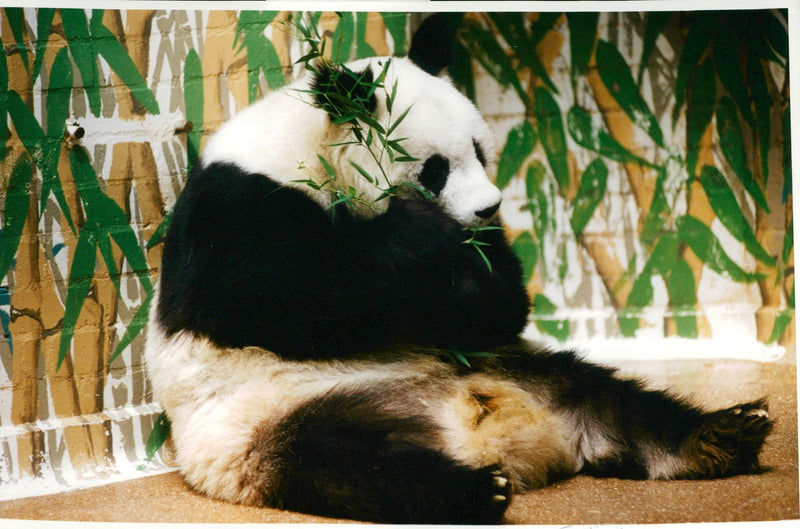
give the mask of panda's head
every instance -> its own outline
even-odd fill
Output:
[[[495,168],[495,147],[488,127],[473,104],[446,79],[427,72],[408,58],[371,58],[348,64],[349,75],[342,75],[342,71],[332,71],[337,66],[323,65],[310,84],[316,106],[328,112],[331,127],[339,127],[346,136],[350,127],[337,122],[341,114],[337,104],[343,93],[359,98],[376,122],[387,128],[408,109],[404,117],[392,132],[389,139],[399,139],[402,147],[415,160],[390,163],[386,154],[380,160],[392,186],[400,193],[412,193],[421,188],[446,211],[464,226],[482,225],[494,217],[500,206],[501,194],[490,178]],[[352,139],[343,136],[338,143],[340,147],[330,153],[337,172],[346,176],[348,185],[355,185],[374,199],[380,194],[378,187],[367,185],[355,165],[374,175],[382,174],[374,157],[362,146],[347,144]],[[353,74],[360,80],[359,85],[364,86],[382,77],[382,89],[360,93],[353,89]],[[331,78],[342,79],[341,86],[332,88],[342,93],[330,95],[324,92],[333,85]],[[397,87],[390,114],[386,100],[396,83]]]

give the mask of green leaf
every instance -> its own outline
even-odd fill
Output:
[[[613,44],[603,40],[598,40],[596,53],[597,69],[601,79],[612,96],[635,125],[649,135],[657,145],[663,146],[663,134],[656,118],[640,95],[636,84],[632,76],[627,62]]]
[[[474,21],[469,20],[458,34],[459,43],[483,66],[492,77],[504,87],[512,87],[527,109],[531,105],[527,93],[522,86],[514,68],[505,52],[500,46],[492,32]]]
[[[353,14],[349,12],[341,12],[339,22],[333,34],[332,40],[333,44],[332,55],[332,60],[337,63],[343,63],[349,60],[355,33],[355,24]]]
[[[647,13],[647,17],[645,33],[643,40],[642,51],[636,84],[641,87],[644,72],[649,61],[650,56],[655,48],[656,41],[661,34],[666,24],[672,17],[674,13],[667,11],[654,11]]]
[[[531,154],[538,140],[536,132],[528,120],[524,120],[509,131],[505,144],[498,163],[497,171],[496,184],[499,189],[504,189],[510,181],[519,171],[526,158]]]
[[[150,462],[156,453],[163,445],[170,436],[171,428],[171,424],[165,412],[163,412],[157,417],[152,430],[146,442],[145,448],[146,462]]]
[[[154,95],[150,89],[141,73],[136,66],[125,48],[111,31],[102,24],[103,10],[94,10],[92,16],[90,27],[95,48],[130,91],[132,95],[139,101],[150,114],[159,114],[159,107]]]
[[[724,226],[739,242],[743,243],[747,251],[763,263],[769,266],[776,266],[776,260],[770,256],[758,242],[753,231],[745,218],[733,192],[721,172],[715,167],[706,164],[701,171],[700,182],[709,200],[712,209]]]
[[[172,216],[173,211],[171,210],[166,213],[166,214],[159,225],[156,230],[148,241],[146,245],[146,249],[148,250],[160,243],[163,239],[169,227]]]
[[[542,13],[533,28],[536,33],[535,40],[533,35],[528,36],[522,13],[502,12],[488,14],[498,29],[500,33],[511,49],[516,50],[528,50],[524,53],[517,53],[516,58],[520,61],[520,65],[530,68],[535,75],[553,92],[558,93],[558,89],[550,78],[548,73],[537,53],[535,47],[544,37],[561,14],[555,12],[556,18],[552,17],[553,13]]]
[[[74,225],[58,175],[58,159],[61,147],[61,138],[46,138],[45,134],[32,112],[15,91],[9,90],[7,94],[8,112],[15,129],[26,150],[38,166],[42,174],[42,188],[40,202],[40,214],[44,211],[50,192],[54,194],[61,209],[71,229],[75,231]]]
[[[771,141],[771,112],[772,98],[769,94],[761,60],[754,54],[747,54],[747,82],[756,113],[756,119],[759,145],[761,153],[761,168],[762,180],[765,186],[768,182],[769,172],[769,165],[768,160]]]
[[[322,165],[325,171],[330,177],[335,178],[336,174],[333,168],[327,160],[322,156],[318,154],[317,155],[318,159]]]
[[[764,211],[769,212],[769,206],[759,185],[753,176],[752,172],[748,170],[745,158],[745,148],[737,110],[733,101],[729,97],[725,96],[719,100],[716,112],[716,123],[718,135],[720,139],[720,147],[728,163],[747,192]]]
[[[678,336],[694,339],[698,337],[698,331],[695,307],[696,303],[696,287],[693,273],[689,265],[681,260],[676,262],[675,266],[669,275],[666,282],[670,303],[673,309],[672,318],[675,323]]]
[[[43,8],[41,7],[37,9],[37,33],[36,54],[33,67],[32,80],[35,82],[39,75],[49,40],[50,31],[55,13],[56,9],[52,8]]]
[[[599,158],[592,161],[582,174],[577,194],[573,204],[573,209],[570,221],[571,226],[576,237],[580,236],[586,226],[593,215],[596,208],[601,202],[605,193],[608,174],[608,169],[604,162]]]
[[[368,21],[368,13],[362,12],[356,14],[356,58],[360,58],[371,57],[377,55],[372,47],[365,40]]]
[[[789,56],[789,41],[787,29],[784,25],[777,17],[776,13],[764,13],[764,21],[763,29],[770,46],[780,55],[786,60]]]
[[[793,321],[795,314],[794,309],[790,308],[782,311],[777,315],[770,336],[767,341],[768,345],[777,342],[781,337],[789,325]]]
[[[202,138],[202,132],[204,121],[204,94],[202,64],[196,50],[191,49],[187,54],[184,64],[184,103],[186,120],[192,124],[192,130],[186,133],[187,157],[187,174],[195,164],[199,157],[200,146]]]
[[[572,63],[571,66],[571,80],[574,87],[579,77],[585,74],[593,52],[597,38],[597,25],[599,18],[599,13],[593,12],[568,12],[566,15],[569,27],[570,55]]]
[[[665,187],[667,179],[667,173],[665,169],[659,169],[655,184],[651,201],[640,235],[640,241],[649,246],[662,235],[666,221],[669,216],[669,206],[665,191]]]
[[[49,83],[46,95],[47,120],[46,124],[48,141],[60,143],[64,135],[66,127],[66,122],[69,116],[69,108],[73,82],[72,73],[72,65],[66,48],[62,48],[57,54],[52,65],[49,77]],[[53,150],[60,151],[60,147]]]
[[[110,236],[120,249],[142,285],[143,289],[148,293],[153,292],[153,286],[149,274],[149,269],[144,253],[134,232],[127,219],[123,210],[110,198],[100,190],[98,180],[87,154],[81,146],[69,150],[69,159],[76,185],[80,191],[80,198],[86,214],[87,220],[83,230],[94,230],[95,247],[99,238]]]
[[[407,53],[406,44],[406,32],[408,13],[402,12],[381,12],[380,14],[393,42],[393,55],[404,55]]]
[[[763,274],[745,272],[727,255],[718,239],[707,226],[697,219],[689,215],[685,215],[677,220],[678,233],[681,239],[697,256],[705,265],[718,274],[737,282],[753,282],[765,278]]]
[[[570,333],[570,325],[568,320],[559,320],[552,318],[556,311],[556,306],[545,296],[539,293],[535,295],[533,303],[534,307],[533,316],[533,320],[537,328],[542,332],[551,336],[562,342],[566,341]]]
[[[99,117],[101,109],[101,98],[99,88],[99,80],[97,64],[97,53],[94,46],[94,42],[90,35],[88,21],[83,9],[60,9],[64,33],[66,37],[70,51],[81,76],[82,85],[86,92],[89,102],[90,110],[94,116]]]
[[[154,294],[150,293],[145,298],[137,310],[129,324],[118,345],[109,359],[109,365],[128,347],[144,328],[148,321],[149,311]]]
[[[570,177],[567,156],[567,146],[560,108],[548,90],[540,87],[535,92],[534,96],[535,114],[537,118],[538,132],[551,169],[554,175],[561,194],[565,197],[570,184]]]
[[[120,273],[117,268],[111,245],[111,240],[107,237],[103,236],[96,239],[97,245],[109,273],[109,277],[114,285],[118,295],[122,295],[120,283]]]
[[[709,11],[700,11],[692,14],[692,19],[678,66],[676,82],[674,91],[675,101],[672,118],[672,128],[676,126],[682,108],[689,90],[691,80],[707,48],[718,23],[718,13]]]
[[[3,222],[0,239],[0,280],[5,277],[12,264],[20,243],[22,233],[27,217],[30,203],[31,183],[33,179],[34,172],[29,155],[24,153],[17,160],[12,170],[5,192],[5,200],[3,216]]]
[[[25,44],[24,33],[25,20],[24,13],[22,8],[14,8],[6,7],[4,9],[9,27],[15,40],[15,44],[24,66],[27,71],[30,72],[27,49]]]
[[[783,146],[782,144],[783,176],[784,180],[783,185],[782,203],[786,203],[789,196],[791,196],[793,187],[792,181],[791,128],[791,119],[790,104],[787,104],[784,110],[782,122],[782,128]]]
[[[521,233],[512,244],[512,248],[515,254],[520,260],[523,272],[522,277],[523,284],[527,285],[531,278],[538,259],[538,249],[530,233],[526,231]]]
[[[687,171],[690,176],[695,175],[701,140],[713,117],[716,94],[716,83],[712,64],[710,60],[706,60],[696,69],[694,82],[691,88],[687,110]]]
[[[374,183],[374,180],[370,174],[363,168],[355,162],[351,160],[350,159],[350,164],[358,171],[360,175],[370,183]]]
[[[5,53],[0,53],[0,161],[5,159],[7,144],[7,138],[9,137],[8,122],[8,67]]]
[[[738,43],[733,30],[729,25],[724,24],[719,26],[712,44],[714,65],[717,73],[723,85],[736,103],[745,120],[752,129],[756,127],[755,117],[750,106],[750,100],[743,75],[743,71],[740,67],[738,57]]]
[[[572,138],[581,146],[612,160],[623,163],[631,162],[644,166],[658,169],[659,167],[633,154],[617,142],[615,138],[598,126],[594,126],[590,114],[584,109],[576,105],[570,108],[567,115],[567,128]]]
[[[89,293],[95,269],[97,252],[95,234],[92,229],[85,227],[80,232],[67,282],[67,296],[65,304],[65,311],[62,325],[58,355],[57,370],[60,368],[65,358],[75,331],[75,327],[84,302]]]

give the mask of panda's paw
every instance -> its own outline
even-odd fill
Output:
[[[512,483],[506,474],[496,465],[492,465],[476,470],[476,482],[475,515],[474,522],[480,524],[492,524],[501,522],[503,516],[511,501],[513,490]]]
[[[697,471],[697,477],[713,478],[737,474],[757,472],[760,468],[758,457],[765,440],[773,428],[774,422],[770,417],[767,404],[764,399],[709,413],[700,428],[693,434],[689,444],[689,449],[693,464]]]

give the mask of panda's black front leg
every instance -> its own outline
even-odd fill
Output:
[[[707,412],[663,391],[645,389],[639,381],[618,378],[614,370],[584,361],[571,352],[547,352],[525,342],[499,351],[496,357],[484,360],[482,368],[513,378],[537,393],[544,392],[552,402],[553,410],[570,420],[576,433],[576,454],[583,463],[583,472],[597,475],[641,479],[714,478],[759,470],[758,455],[773,425],[768,414],[766,401],[760,400],[713,412]]]

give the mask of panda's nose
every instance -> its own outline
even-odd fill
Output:
[[[488,219],[495,215],[500,207],[501,201],[499,201],[493,205],[475,212],[476,216],[483,219]]]

